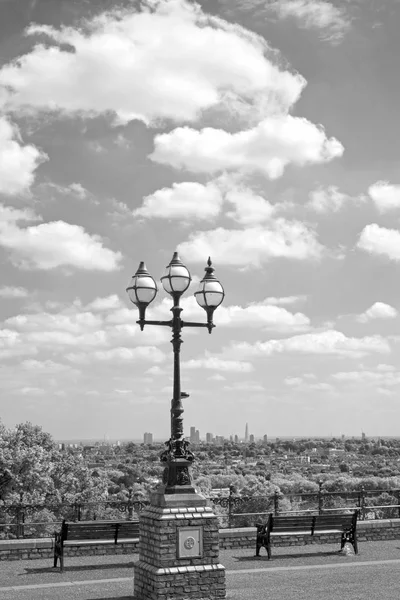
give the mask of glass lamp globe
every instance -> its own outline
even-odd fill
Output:
[[[167,293],[173,296],[179,296],[185,292],[189,286],[191,281],[191,276],[187,268],[180,259],[177,252],[175,252],[170,263],[166,268],[165,274],[160,278],[164,289]]]
[[[140,262],[138,269],[132,278],[130,286],[126,290],[132,303],[136,305],[139,309],[140,320],[144,320],[146,307],[155,299],[157,292],[157,285],[154,279],[148,272],[144,262]]]
[[[222,302],[225,295],[223,287],[217,278],[213,275],[214,269],[211,265],[211,259],[209,258],[207,262],[207,267],[205,268],[206,274],[199,284],[198,290],[194,294],[197,302],[207,313],[209,323],[212,323],[212,315],[214,311]]]

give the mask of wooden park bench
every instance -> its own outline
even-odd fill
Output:
[[[77,546],[101,544],[115,544],[137,540],[139,537],[139,521],[90,521],[66,522],[64,519],[60,532],[55,532],[54,557],[54,567],[57,567],[58,558],[60,561],[60,573],[64,568],[64,546]]]
[[[356,555],[358,552],[356,530],[358,510],[352,513],[332,514],[306,515],[295,516],[291,515],[276,515],[270,514],[266,524],[257,524],[256,556],[259,556],[260,548],[265,546],[269,560],[271,557],[271,540],[274,536],[307,535],[314,536],[315,534],[336,533],[341,534],[341,550],[347,541],[352,544]]]

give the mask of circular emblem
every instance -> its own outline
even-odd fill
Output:
[[[188,537],[184,542],[184,547],[188,550],[192,549],[194,547],[195,543],[195,539],[192,537]]]

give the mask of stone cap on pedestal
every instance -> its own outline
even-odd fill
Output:
[[[207,499],[202,495],[198,493],[185,493],[167,494],[166,494],[163,489],[150,492],[150,505],[159,507],[172,508],[187,507],[185,508],[196,507],[203,507],[207,506]]]

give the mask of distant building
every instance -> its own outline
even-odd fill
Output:
[[[206,443],[208,443],[208,444],[213,442],[213,434],[211,433],[206,433]]]
[[[249,441],[248,424],[249,423],[246,423],[245,430],[245,442],[247,443]]]
[[[145,432],[143,438],[144,444],[153,444],[153,434],[149,432]]]
[[[190,426],[190,443],[195,444],[196,442],[196,429],[193,425],[191,428]]]
[[[249,438],[249,442],[252,443],[256,442],[255,441],[255,436],[252,434],[250,434]]]
[[[237,433],[234,437],[234,441],[236,444],[239,443],[239,439]]]
[[[265,443],[265,445],[268,441],[268,437],[266,433],[263,437],[263,443]]]
[[[200,434],[199,430],[196,430],[195,433],[195,443],[198,444],[200,443]]]
[[[218,445],[222,445],[224,442],[224,436],[219,436],[218,434],[215,438],[215,444]]]

